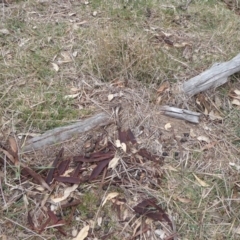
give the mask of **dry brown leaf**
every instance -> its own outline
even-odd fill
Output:
[[[72,236],[75,237],[77,236],[78,232],[76,228],[73,228],[72,231]]]
[[[36,185],[35,189],[39,191],[40,192],[42,192],[46,189],[44,187],[37,185]]]
[[[13,156],[7,151],[1,148],[0,147],[0,151],[2,151],[9,159],[12,163],[13,164],[15,164],[15,160]]]
[[[159,236],[161,240],[162,239],[165,239],[166,233],[166,232],[161,229],[156,229],[155,232],[155,234]]]
[[[104,200],[102,204],[103,207],[107,201],[112,199],[118,196],[120,194],[117,192],[111,192],[113,193],[109,193]]]
[[[200,141],[203,141],[207,143],[210,143],[210,139],[208,137],[204,136],[200,136],[196,138]]]
[[[162,83],[157,91],[157,93],[161,93],[165,91],[165,90],[169,88],[170,85],[169,82],[166,82]]]
[[[234,105],[240,106],[240,101],[238,99],[234,99],[232,102],[233,106]]]
[[[98,226],[100,226],[101,228],[102,220],[103,220],[102,217],[98,217],[97,222]]]
[[[64,96],[64,99],[69,100],[69,99],[73,99],[77,98],[80,94],[81,93],[75,93],[77,94],[68,95]]]
[[[117,166],[120,159],[120,158],[116,156],[109,162],[108,167],[108,169],[113,169]]]
[[[59,70],[59,66],[55,63],[51,63],[53,67],[53,68],[57,73]]]
[[[183,203],[190,203],[191,201],[191,199],[179,197],[177,197],[178,200]]]
[[[108,101],[112,101],[114,97],[114,94],[109,94],[108,97]]]
[[[120,93],[110,94],[108,96],[108,101],[112,101],[115,97],[122,97],[123,95],[123,93],[122,92],[118,92]]]
[[[97,16],[97,11],[94,11],[92,14],[94,17]]]
[[[74,170],[74,168],[70,168],[66,170],[62,176],[70,176],[70,175]]]
[[[11,149],[15,155],[16,154],[18,153],[18,147],[16,141],[14,137],[10,136],[9,139],[9,144],[11,148]]]
[[[236,95],[239,95],[240,97],[240,90],[236,89],[233,91]]]
[[[64,193],[62,197],[55,198],[51,197],[51,199],[54,203],[58,203],[68,198],[71,193],[77,189],[78,185],[79,184],[74,184],[73,186],[69,187],[67,187],[64,191]]]
[[[73,57],[77,57],[78,53],[77,51],[74,51],[72,54]]]
[[[203,187],[209,187],[209,184],[208,184],[199,178],[193,173],[193,175],[199,184]]]
[[[209,117],[211,120],[222,120],[223,119],[218,113],[218,112],[212,110],[211,112],[210,110]]]
[[[23,162],[20,163],[21,167],[23,167],[26,172],[27,170],[28,174],[29,174],[43,187],[46,189],[48,189],[51,193],[52,189],[51,188],[41,176],[30,168],[26,166]]]
[[[113,86],[119,87],[120,88],[124,88],[126,84],[127,83],[123,80],[116,79],[112,81],[111,81],[110,85]]]
[[[121,149],[125,152],[127,152],[127,147],[125,143],[121,143],[119,139],[115,141],[115,144],[117,148],[123,148]]]
[[[173,46],[177,48],[181,48],[192,45],[187,42],[183,42],[181,43],[174,43]]]
[[[157,97],[156,102],[156,104],[160,105],[162,101],[162,96],[158,96],[160,97]]]
[[[133,225],[135,225],[135,227],[133,231],[133,235],[132,235],[133,237],[136,233],[139,227],[141,226],[142,222],[140,218],[136,219],[136,220]]]
[[[122,145],[121,147],[125,153],[126,151],[127,153],[127,147],[125,143],[120,144]]]
[[[170,123],[166,123],[168,124],[165,124],[164,128],[166,129],[164,130],[168,130],[172,127]]]
[[[76,93],[80,91],[81,91],[81,89],[74,87],[73,86],[70,90],[71,92],[75,94]]]
[[[85,225],[87,226],[83,227],[76,237],[71,240],[84,240],[88,235],[88,234],[90,227],[89,225]]]
[[[23,194],[23,201],[26,209],[29,204],[28,198],[27,198],[26,194]]]
[[[229,161],[229,165],[236,168],[237,172],[238,171],[240,170],[240,166],[235,164],[236,163],[230,162]]]

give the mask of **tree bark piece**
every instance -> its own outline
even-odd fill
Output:
[[[215,64],[209,69],[205,71],[199,75],[192,78],[183,84],[182,89],[183,87],[183,93],[189,96],[192,96],[200,92],[202,92],[211,88],[215,88],[227,82],[229,76],[235,73],[240,71],[240,54],[238,54],[238,55],[229,61],[223,63]]]
[[[187,110],[174,107],[166,106],[164,106],[160,108],[160,112],[161,111],[167,116],[168,116],[184,120],[194,123],[199,123],[199,118],[201,114],[196,112],[194,112]]]
[[[33,138],[27,141],[25,146],[22,148],[22,152],[29,152],[34,150],[38,150],[44,147],[63,142],[71,138],[80,134],[88,131],[100,126],[108,125],[111,121],[109,115],[106,113],[101,113],[88,118],[81,121],[68,126],[65,126],[57,128],[50,130],[39,136]]]

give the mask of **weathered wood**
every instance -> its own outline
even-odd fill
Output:
[[[180,119],[188,121],[194,123],[199,123],[199,118],[201,114],[196,112],[194,112],[187,110],[174,107],[167,106],[163,106],[159,109],[164,113],[164,115]]]
[[[40,149],[41,148],[51,145],[63,142],[73,137],[77,136],[81,133],[83,133],[93,129],[97,127],[106,125],[110,123],[111,121],[109,115],[106,113],[101,113],[91,117],[75,123],[71,125],[57,128],[50,130],[39,136],[33,138],[27,141],[25,146],[22,148],[22,152],[27,152]]]
[[[229,61],[223,63],[215,64],[209,69],[203,72],[199,75],[192,78],[183,84],[182,89],[183,93],[189,96],[192,96],[200,92],[202,92],[211,88],[215,88],[227,82],[229,76],[235,73],[240,71],[240,54],[238,54],[238,55]]]

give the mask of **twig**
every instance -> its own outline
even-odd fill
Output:
[[[27,231],[28,231],[34,234],[42,239],[47,240],[47,239],[38,234],[30,229],[12,220],[6,217],[4,217],[5,219],[21,227]]]
[[[4,204],[3,208],[7,207],[6,208],[8,212],[8,207],[6,202],[2,188],[2,184],[1,177],[0,175],[0,190],[1,194]]]

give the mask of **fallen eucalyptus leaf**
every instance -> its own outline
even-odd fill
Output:
[[[71,240],[84,240],[88,235],[88,234],[90,227],[89,225],[85,225],[87,226],[83,227],[76,237]]]
[[[164,130],[168,130],[172,127],[170,123],[166,123],[168,124],[165,124],[164,128],[166,129]]]
[[[240,90],[236,89],[234,91],[235,94],[240,95]]]
[[[234,99],[232,102],[233,106],[234,105],[240,106],[240,101],[238,99]]]
[[[116,147],[121,148],[123,148],[121,149],[125,152],[127,152],[127,147],[125,143],[121,143],[119,139],[117,141],[116,139],[115,145],[116,143]]]
[[[71,193],[77,189],[78,185],[79,184],[74,184],[73,186],[69,187],[67,187],[64,191],[64,193],[62,197],[55,198],[51,198],[51,199],[54,203],[58,203],[68,198]]]
[[[114,96],[113,94],[109,94],[108,97],[108,101],[113,101],[111,100],[115,97]]]
[[[183,203],[190,203],[191,201],[191,199],[187,198],[177,197],[178,200]]]
[[[104,200],[102,204],[103,207],[107,201],[112,199],[118,196],[120,194],[117,192],[112,192],[111,194],[110,192]]]
[[[196,138],[200,141],[203,141],[207,143],[210,143],[210,139],[208,137],[204,136],[200,136]]]
[[[77,98],[80,94],[81,93],[75,93],[77,94],[68,95],[64,96],[64,99],[69,100],[69,99],[73,99]]]
[[[209,187],[209,184],[208,184],[199,178],[193,173],[193,175],[199,184],[203,187]]]
[[[55,63],[51,63],[53,67],[53,68],[57,73],[59,70],[59,66]]]
[[[115,156],[109,163],[108,165],[108,169],[111,169],[109,168],[113,169],[117,166],[120,159],[120,158]]]

